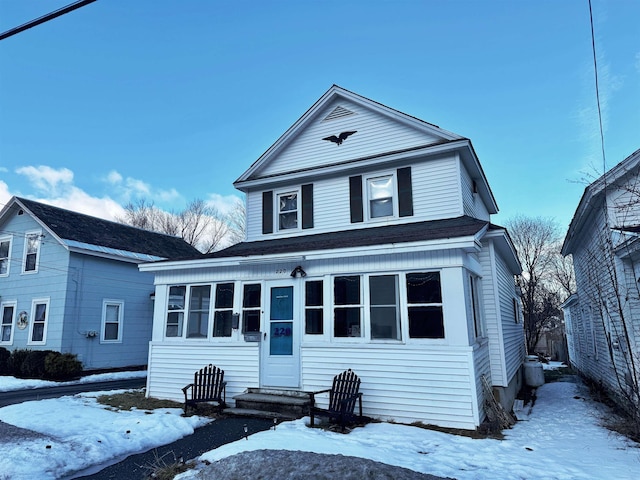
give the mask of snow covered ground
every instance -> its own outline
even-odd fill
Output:
[[[249,439],[228,444],[203,455],[199,460],[213,462],[236,454],[264,448],[356,456],[439,476],[460,479],[559,479],[640,479],[640,449],[638,445],[600,426],[600,418],[607,413],[605,407],[590,400],[585,387],[581,383],[555,382],[539,387],[536,404],[527,419],[506,430],[504,440],[484,439],[478,440],[402,425],[379,423],[356,429],[346,435],[305,427],[305,419],[281,424],[276,429],[254,434]],[[24,403],[0,408],[0,421],[45,434],[44,438],[27,438],[4,442],[0,437],[1,479],[48,479],[61,478],[93,465],[165,444],[188,434],[209,420],[197,417],[181,417],[181,409],[160,409],[150,414],[142,411],[113,411],[94,400],[101,392],[92,392],[79,395]],[[0,376],[0,392],[14,381]],[[197,471],[181,475],[181,480],[196,478]],[[211,468],[200,462],[200,469]]]

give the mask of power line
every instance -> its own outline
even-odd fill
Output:
[[[96,1],[97,0],[80,0],[73,3],[35,19],[6,31],[0,34],[0,40],[10,37],[33,27],[39,25],[63,15],[87,5]]]
[[[592,51],[594,67],[596,97],[599,122],[599,126],[601,146],[603,162],[603,173],[606,173],[606,160],[604,136],[603,127],[601,105],[599,90],[599,81],[596,50],[593,18],[592,5],[591,0],[588,1],[589,5],[590,23],[591,31]]]

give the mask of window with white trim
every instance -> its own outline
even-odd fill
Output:
[[[214,308],[214,316],[213,337],[231,337],[233,326],[233,316],[234,294],[235,287],[234,283],[221,283],[216,285],[216,294]]]
[[[443,312],[440,276],[439,272],[425,272],[423,273],[410,273],[406,274],[406,282],[409,326],[409,334],[410,338],[419,338],[436,339],[445,337]]]
[[[360,286],[361,282],[361,277],[357,275],[355,276],[340,276],[334,277],[334,337],[362,337],[363,333],[362,328],[362,299]]]
[[[49,299],[37,299],[32,301],[31,323],[28,344],[46,344],[47,323],[49,304]]]
[[[122,340],[122,325],[124,310],[124,302],[116,300],[103,300],[102,323],[101,341],[108,343],[120,343]]]
[[[166,327],[165,332],[165,337],[181,337],[182,335],[185,312],[186,286],[182,285],[170,286],[169,290]]]
[[[485,336],[485,330],[480,307],[479,304],[479,295],[478,291],[479,279],[473,275],[469,275],[469,282],[471,305],[471,313],[473,318],[474,326],[474,331],[476,338]]]
[[[10,261],[11,249],[11,237],[0,237],[0,276],[8,276],[9,272]]]
[[[278,194],[277,199],[278,230],[298,229],[298,219],[299,218],[298,211],[298,191],[289,192]]]
[[[243,288],[242,315],[242,333],[256,332],[260,332],[261,304],[261,284],[245,284]]]
[[[366,178],[368,210],[369,218],[393,217],[395,214],[394,202],[395,192],[395,183],[393,174],[386,175],[368,178]]]
[[[24,250],[23,273],[34,273],[38,271],[39,257],[42,233],[41,231],[34,231],[30,232],[26,232],[25,239]]]
[[[398,275],[383,275],[375,276],[371,275],[369,280],[371,339],[382,339],[401,340],[400,311],[398,289]]]
[[[190,287],[189,296],[189,305],[186,336],[188,338],[207,338],[208,332],[209,313],[211,301],[211,285],[199,285]]]
[[[312,334],[319,335],[323,334],[323,281],[320,280],[305,281],[305,334]]]
[[[16,302],[3,302],[0,309],[2,315],[0,327],[0,344],[11,344],[13,340],[13,333],[15,321],[16,309]]]

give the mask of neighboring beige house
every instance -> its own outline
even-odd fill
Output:
[[[147,263],[139,269],[155,274],[155,306],[147,392],[150,396],[181,400],[183,387],[200,367],[211,362],[225,370],[228,400],[249,387],[278,390],[313,391],[329,387],[334,375],[350,367],[362,378],[364,414],[373,417],[475,430],[485,418],[483,375],[509,410],[521,383],[521,369],[525,353],[523,327],[514,311],[516,292],[514,278],[522,270],[506,230],[489,222],[498,207],[470,140],[334,85],[233,184],[246,195],[247,241],[198,259]]]

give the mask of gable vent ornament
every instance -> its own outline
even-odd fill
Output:
[[[328,137],[323,138],[322,140],[333,142],[337,144],[338,146],[342,144],[344,140],[345,140],[350,136],[358,132],[356,131],[346,131],[341,133],[337,136],[333,135]]]

